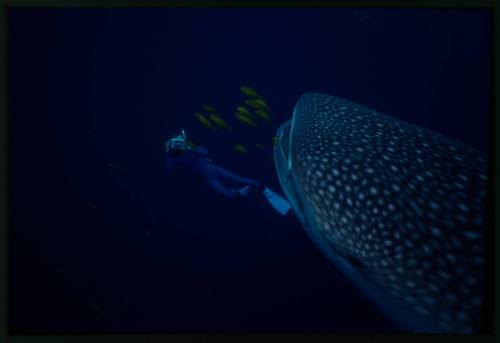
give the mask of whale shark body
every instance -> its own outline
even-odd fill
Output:
[[[338,267],[385,315],[405,331],[463,333],[476,332],[481,325],[484,288],[484,237],[486,210],[486,161],[485,154],[448,137],[399,120],[338,97],[315,93],[306,93],[300,98],[295,106],[292,119],[282,124],[278,131],[279,142],[274,149],[275,164],[281,185],[297,216],[313,240],[334,265]]]

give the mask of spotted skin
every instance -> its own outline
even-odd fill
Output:
[[[397,306],[435,326],[430,331],[465,333],[475,331],[480,327],[484,279],[484,232],[486,185],[486,159],[484,154],[457,141],[439,134],[396,119],[343,99],[323,94],[307,93],[297,101],[292,120],[282,125],[278,133],[281,142],[275,147],[275,160],[280,181],[298,217],[313,236],[319,237],[326,242],[329,252],[341,257],[373,287],[389,295]]]

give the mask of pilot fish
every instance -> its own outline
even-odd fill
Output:
[[[209,116],[210,120],[221,128],[225,129],[226,130],[230,131],[233,129],[217,114],[210,114]]]
[[[260,98],[260,95],[252,88],[248,86],[241,86],[240,89],[242,93],[249,97],[254,98]]]
[[[214,126],[213,126],[208,118],[203,114],[199,112],[196,112],[195,115],[198,120],[204,127],[213,130],[211,131],[215,131],[216,130]]]
[[[234,112],[235,117],[241,122],[247,126],[251,127],[256,128],[258,127],[253,120],[249,117],[240,112]]]
[[[244,153],[248,152],[249,151],[245,148],[246,147],[240,144],[236,144],[234,147],[237,152]]]
[[[256,109],[267,111],[269,111],[269,108],[266,102],[262,99],[252,99],[250,100],[244,100],[245,104]]]
[[[214,107],[210,105],[204,104],[203,107],[207,112],[212,113],[217,113],[217,111]]]
[[[486,173],[487,165],[485,154],[451,138],[391,117],[346,100],[325,94],[307,93],[300,98],[295,106],[292,119],[282,124],[277,133],[279,140],[274,149],[275,163],[280,182],[299,220],[315,243],[336,267],[390,319],[404,331],[423,332],[471,333],[481,329],[482,321],[485,252],[484,239],[486,208]]]
[[[263,110],[256,110],[255,112],[257,116],[265,120],[266,121],[270,121],[270,118],[268,112]]]
[[[253,117],[253,115],[246,107],[242,106],[238,106],[237,108],[237,112],[239,112],[248,117],[251,118]]]

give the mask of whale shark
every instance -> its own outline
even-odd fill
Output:
[[[275,166],[280,183],[297,217],[311,238],[327,258],[390,320],[403,331],[427,333],[473,333],[478,331],[483,321],[484,284],[487,159],[484,153],[446,136],[395,118],[347,100],[326,94],[306,93],[300,97],[294,108],[292,118],[281,125],[277,132],[278,142],[274,147]]]

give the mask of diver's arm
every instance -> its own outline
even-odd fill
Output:
[[[193,152],[204,157],[208,157],[208,149],[202,146],[197,146],[196,148],[192,149]]]

